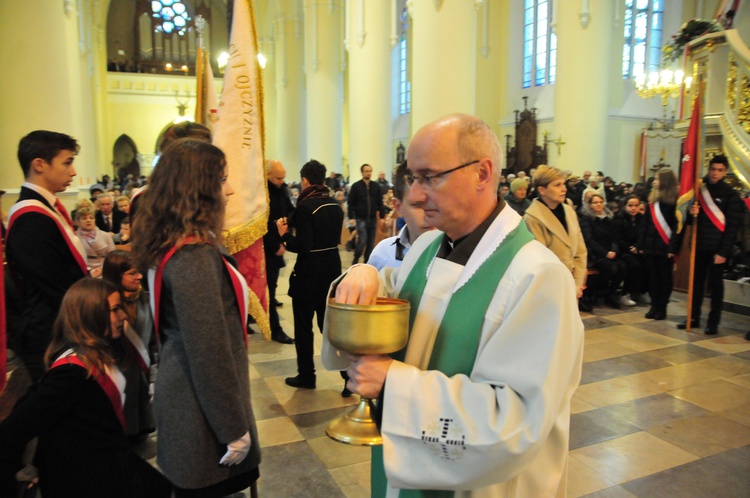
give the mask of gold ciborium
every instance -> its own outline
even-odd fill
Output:
[[[408,301],[388,298],[378,298],[375,305],[360,305],[336,303],[333,299],[329,299],[327,316],[328,324],[328,340],[335,348],[354,354],[389,354],[400,350],[406,345],[408,338],[409,312],[410,306]],[[371,400],[362,396],[358,405],[350,412],[333,420],[326,429],[326,434],[334,440],[352,445],[374,446],[382,444],[382,438],[371,415],[373,407]]]

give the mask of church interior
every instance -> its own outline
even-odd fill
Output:
[[[695,98],[704,99],[702,164],[719,152],[729,158],[729,181],[744,195],[750,188],[750,4],[713,0],[252,0],[262,72],[264,156],[285,163],[288,182],[297,181],[299,168],[312,157],[354,182],[363,162],[389,177],[414,131],[451,112],[476,115],[488,123],[504,146],[508,174],[548,164],[580,176],[587,169],[626,183],[645,181],[664,166],[678,174]],[[210,57],[217,94],[221,93],[228,52],[231,0],[4,0],[0,2],[1,114],[5,116],[0,141],[0,215],[16,201],[23,178],[16,156],[18,140],[32,130],[45,129],[70,134],[80,142],[76,183],[58,197],[71,209],[103,175],[148,176],[154,166],[160,133],[177,120],[193,119],[196,107],[196,16],[204,18],[203,44]],[[674,292],[667,321],[646,320],[643,306],[619,310],[600,307],[581,315],[585,328],[583,377],[572,404],[568,496],[606,498],[661,496],[750,496],[750,340],[750,283],[729,282],[720,333],[713,337],[674,328],[685,317],[686,293]],[[317,355],[318,389],[294,391],[283,383],[295,370],[295,348],[265,340],[256,327],[249,349],[251,387],[263,452],[259,496],[369,497],[369,448],[338,444],[325,436],[325,425],[358,400],[340,397],[341,380],[337,372],[324,372]],[[739,5],[728,29],[716,29],[689,46],[675,42],[691,19],[713,20],[726,4]],[[291,260],[279,278],[280,313],[285,330],[293,336],[292,301],[286,296]],[[138,449],[145,458],[154,458],[154,437]],[[671,43],[676,53],[661,50]],[[750,237],[745,223],[745,249]]]

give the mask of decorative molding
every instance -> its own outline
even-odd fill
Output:
[[[486,2],[483,1],[485,0],[474,0],[474,6],[476,11],[480,11],[479,10],[483,5],[484,3],[486,6]]]
[[[349,23],[351,8],[351,4],[352,0],[346,0],[345,6],[342,10],[343,16],[343,23],[344,35],[343,44],[345,51],[349,52],[350,48],[350,21]]]
[[[583,29],[586,29],[590,23],[591,17],[589,5],[589,0],[581,0],[581,10],[579,11],[579,15],[580,23]]]
[[[317,7],[313,4],[311,8],[311,15],[310,13],[311,21],[311,31],[309,35],[311,55],[311,68],[314,74],[319,68],[317,30]]]
[[[483,5],[482,38],[481,56],[485,59],[487,58],[490,50],[489,43],[489,2],[485,2]]]
[[[391,0],[391,26],[390,45],[391,49],[395,48],[398,41],[398,21],[400,17],[398,14],[398,0]]]
[[[620,28],[620,20],[621,22],[620,13],[620,2],[617,0],[612,0],[614,5],[613,6],[614,15],[613,18],[613,26],[616,30]]]
[[[367,34],[365,27],[365,7],[364,0],[359,0],[358,19],[358,31],[357,40],[360,48],[364,46]]]
[[[339,51],[340,62],[339,60],[339,68],[341,73],[345,73],[347,63],[346,61],[347,41],[345,38],[340,46]],[[342,7],[339,12],[340,30],[345,30],[346,22],[346,17],[344,5],[342,3]]]
[[[74,0],[63,0],[63,6],[64,12],[67,17],[71,17],[74,11]]]
[[[443,2],[443,0],[433,0],[433,2],[435,9],[439,11],[441,9]]]
[[[416,0],[406,0],[405,7],[406,5],[407,12],[410,18],[413,19],[414,17],[414,1]]]
[[[552,33],[557,34],[558,18],[559,0],[552,0],[552,18],[550,24],[550,29]],[[618,0],[613,0],[616,1]]]

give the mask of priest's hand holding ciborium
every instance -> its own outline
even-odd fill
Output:
[[[337,299],[329,299],[326,317],[326,332],[327,340],[334,348],[349,353],[353,364],[352,369],[364,368],[360,355],[386,355],[401,350],[406,344],[408,337],[409,313],[409,301],[385,298],[363,297],[348,297],[355,303],[343,302],[346,298],[337,293]],[[382,439],[371,414],[373,407],[371,399],[362,396],[358,405],[350,412],[332,421],[326,429],[327,435],[335,440],[349,444],[360,445],[382,445]],[[349,382],[355,384],[355,392],[366,393],[380,391],[365,385],[358,386],[357,376]],[[369,358],[377,363],[377,358]],[[379,365],[374,365],[373,370],[377,369]],[[366,363],[371,366],[372,361]],[[364,302],[371,304],[358,304]]]

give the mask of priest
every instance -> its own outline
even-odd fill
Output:
[[[411,248],[400,268],[385,268],[379,273],[370,265],[356,265],[331,286],[337,303],[372,304],[379,294],[407,299],[412,307],[408,346],[393,355],[349,355],[331,347],[324,330],[323,361],[328,369],[348,369],[348,389],[377,401],[382,418],[383,445],[372,450],[372,497],[453,496],[491,496],[496,497],[565,496],[571,398],[580,380],[583,348],[583,326],[577,310],[575,285],[571,274],[553,253],[533,239],[520,216],[497,196],[503,156],[498,139],[486,123],[469,115],[450,115],[423,127],[414,135],[407,151],[409,202],[424,209],[426,222],[439,229],[422,235]]]

